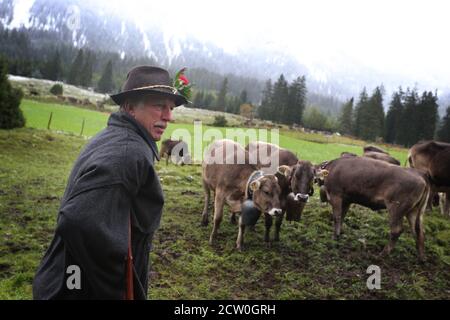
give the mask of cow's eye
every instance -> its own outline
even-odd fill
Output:
[[[270,195],[270,193],[268,192],[269,191],[263,190],[265,194]]]

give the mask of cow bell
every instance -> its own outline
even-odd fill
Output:
[[[254,206],[254,202],[253,201],[249,199],[244,201],[241,208],[241,219],[242,223],[246,226],[255,226],[261,214],[261,212]]]
[[[299,222],[301,218],[301,214],[304,206],[306,204],[303,202],[297,201],[296,202],[294,192],[293,194],[292,192],[288,194],[286,201],[286,220],[289,221],[294,221]]]

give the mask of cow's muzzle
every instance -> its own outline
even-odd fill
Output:
[[[295,201],[308,202],[309,198],[309,194],[297,193],[294,198]]]
[[[267,212],[270,216],[277,216],[281,214],[282,212],[282,210],[278,208],[272,208],[271,210]]]

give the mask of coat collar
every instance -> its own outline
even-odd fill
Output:
[[[110,115],[108,122],[108,126],[114,126],[123,127],[131,130],[135,132],[144,139],[144,140],[149,146],[152,150],[155,156],[158,161],[160,160],[158,150],[157,144],[156,143],[144,127],[140,124],[130,115],[128,113],[119,111]]]

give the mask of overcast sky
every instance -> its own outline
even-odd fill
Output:
[[[172,0],[168,1],[108,0],[95,0],[102,6],[127,14],[144,25],[161,25],[167,33],[182,37],[189,34],[214,43],[230,52],[261,47],[290,53],[304,63],[324,64],[331,67],[342,56],[379,70],[423,78],[432,77],[436,80],[450,81],[450,1],[438,0],[313,0],[308,1],[270,0],[251,1],[247,0]],[[32,0],[16,0],[20,5],[16,12],[26,10]]]

